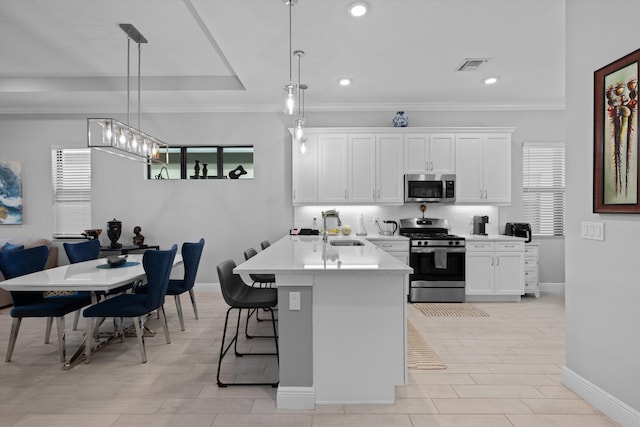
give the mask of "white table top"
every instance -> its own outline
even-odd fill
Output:
[[[127,262],[138,262],[138,265],[128,267],[108,268],[97,268],[98,265],[106,264],[106,258],[101,258],[89,261],[57,267],[18,277],[0,282],[0,288],[10,291],[107,291],[145,277],[142,261],[143,254],[128,255]],[[182,263],[182,257],[178,252],[174,260],[174,267]]]
[[[234,273],[262,273],[281,274],[307,272],[305,273],[316,272],[364,271],[393,272],[406,274],[413,272],[411,268],[368,241],[364,237],[352,236],[341,236],[329,237],[329,242],[324,244],[321,236],[291,236],[287,235],[245,262],[236,267]],[[334,246],[329,243],[335,240],[357,240],[363,242],[364,246]]]

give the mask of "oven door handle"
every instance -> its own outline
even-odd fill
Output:
[[[411,249],[411,253],[433,253],[438,249],[443,249],[447,252],[452,253],[463,253],[467,251],[464,247],[444,247],[438,248],[432,247],[433,248],[423,247],[416,248],[412,247]]]

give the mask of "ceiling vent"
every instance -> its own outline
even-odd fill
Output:
[[[477,71],[486,64],[489,60],[489,58],[465,58],[465,60],[457,67],[456,71]]]

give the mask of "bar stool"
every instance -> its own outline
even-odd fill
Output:
[[[220,379],[221,364],[224,357],[233,344],[235,356],[240,357],[247,355],[275,355],[279,361],[278,339],[273,309],[277,304],[277,290],[272,288],[257,288],[246,285],[238,274],[234,274],[233,269],[237,266],[233,260],[227,260],[216,266],[223,298],[229,306],[226,314],[217,372],[217,383],[219,387],[226,387],[230,385],[270,385],[277,388],[279,382],[259,382],[225,383]],[[271,313],[274,336],[269,337],[275,339],[276,353],[239,353],[237,346],[241,313],[243,309],[249,310],[254,309],[265,309]],[[230,314],[233,309],[238,309],[235,335],[225,348],[226,334]]]

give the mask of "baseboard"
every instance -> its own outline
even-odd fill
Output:
[[[631,407],[617,398],[584,378],[568,368],[564,367],[562,373],[562,383],[588,402],[615,421],[626,427],[640,427],[640,412]]]
[[[287,387],[279,386],[277,393],[277,409],[304,410],[315,409],[315,387]]]
[[[565,285],[565,283],[561,282],[560,283],[548,282],[542,283],[543,282],[539,283],[539,285],[540,288],[553,288],[564,287]]]

